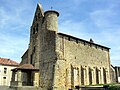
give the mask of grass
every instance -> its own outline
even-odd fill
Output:
[[[111,84],[101,84],[89,85],[85,85],[88,86],[102,86],[107,85],[112,86],[117,84],[113,83]]]
[[[120,90],[120,86],[116,85],[118,86],[109,86],[109,90]]]
[[[107,86],[109,90],[120,90],[120,84],[112,83],[110,84],[102,84],[90,85],[86,85],[86,87],[89,86],[99,86],[97,87],[101,86],[106,87],[107,89]]]

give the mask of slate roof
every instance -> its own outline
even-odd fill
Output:
[[[18,66],[20,64],[12,60],[5,58],[0,58],[0,65],[7,65],[14,66]]]

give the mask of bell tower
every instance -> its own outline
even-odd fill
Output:
[[[45,15],[44,18],[45,16],[46,28],[48,30],[58,32],[58,19],[59,13],[57,11],[53,10],[49,10],[45,12],[44,15]]]

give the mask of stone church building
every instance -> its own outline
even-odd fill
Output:
[[[40,88],[40,90],[68,90],[73,88],[76,86],[88,85],[101,84],[111,83],[110,66],[110,61],[109,48],[105,46],[94,43],[92,39],[89,41],[84,40],[73,36],[58,32],[58,18],[59,14],[57,11],[51,10],[44,12],[41,5],[39,4],[38,3],[36,10],[33,21],[30,31],[30,41],[28,49],[26,51],[22,57],[22,59],[21,63],[19,67],[12,70],[13,71],[13,75],[11,83],[11,86],[36,86]]]

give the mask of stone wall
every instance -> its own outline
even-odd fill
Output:
[[[21,58],[22,58],[22,62],[21,60],[20,65],[23,64],[27,64],[28,62],[28,49],[23,55]]]
[[[44,21],[42,25],[41,31],[39,33],[39,38],[40,42],[39,45],[40,51],[39,56],[40,54],[39,58],[40,57],[39,59],[40,67],[39,66],[40,70],[40,86],[41,88],[46,90],[51,89],[52,89],[52,88],[54,85],[54,80],[55,64],[57,59],[56,56],[56,51],[55,53],[56,47],[56,30],[57,32],[56,26],[57,28],[56,24],[57,25],[55,20],[57,20],[57,16],[56,12],[52,11],[49,12],[48,10],[46,13],[45,11]],[[51,27],[51,23],[52,25],[53,23],[55,27],[54,29],[53,25]]]
[[[54,80],[54,74],[55,68],[54,70],[56,59],[57,61],[56,55],[56,51],[55,53],[56,47],[56,36],[57,32],[56,34],[58,27],[58,23],[57,19],[58,15],[58,12],[54,11],[46,11],[44,14],[44,11],[42,9],[40,4],[38,4],[33,21],[30,31],[30,42],[28,50],[28,62],[26,63],[32,64],[35,68],[40,70],[40,82],[39,80],[40,84],[40,87],[43,89],[48,89],[52,88]],[[27,54],[23,55],[22,60],[23,64],[26,60],[26,55]]]
[[[94,42],[90,43],[90,42],[67,35],[58,33],[58,23],[57,18],[59,15],[59,13],[51,10],[44,13],[40,5],[38,5],[35,14],[34,18],[33,23],[30,30],[30,42],[28,50],[28,62],[29,64],[33,64],[36,69],[37,67],[40,71],[40,80],[39,82],[41,90],[67,90],[76,86],[81,85],[100,84],[106,83],[110,83],[110,63],[109,52],[109,48],[93,43]],[[27,57],[23,57],[24,60]]]
[[[65,90],[66,90],[69,88],[76,87],[74,86],[81,85],[100,84],[108,83],[112,82],[110,80],[110,64],[109,53],[109,49],[105,47],[100,46],[93,43],[85,42],[83,39],[82,41],[68,36],[57,34],[59,35],[57,39],[57,49],[56,47],[57,55],[57,59],[55,71],[56,72],[55,75],[56,83],[55,81],[56,86]]]
[[[115,68],[111,65],[110,71],[111,77],[111,82],[113,83],[117,83],[116,75]]]
[[[39,56],[40,50],[40,45],[39,47],[40,43],[40,38],[39,34],[40,34],[42,30],[43,16],[44,18],[43,13],[43,11],[40,4],[38,4],[36,10],[33,21],[32,25],[30,29],[30,42],[28,52],[28,63],[33,65],[36,69],[39,69],[39,65],[40,57],[39,58],[40,54]]]

